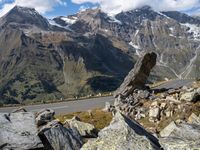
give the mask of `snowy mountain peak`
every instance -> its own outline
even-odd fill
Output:
[[[6,14],[1,18],[1,23],[0,25],[14,25],[18,24],[18,26],[35,26],[40,28],[43,29],[47,30],[49,28],[49,24],[46,18],[45,18],[41,15],[33,8],[24,7],[18,6],[16,6],[12,9]]]

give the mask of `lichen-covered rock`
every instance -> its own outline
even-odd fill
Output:
[[[148,78],[152,68],[156,65],[156,60],[157,56],[156,53],[152,52],[151,53],[147,53],[142,57],[138,60],[134,67],[129,73],[124,80],[124,81],[119,88],[115,91],[114,96],[117,97],[120,95],[123,97],[127,97],[131,94],[132,94],[135,89],[138,88],[143,88],[147,79]]]
[[[151,150],[155,149],[157,150],[161,149],[157,139],[152,135],[145,130],[144,128],[134,121],[133,121],[121,114],[122,113],[117,112],[112,121],[110,125],[99,132],[99,136],[98,138],[94,140],[90,140],[83,146],[81,150],[129,150]]]
[[[53,120],[54,119],[55,111],[51,109],[44,109],[36,113],[36,122],[38,126],[45,124]]]
[[[159,141],[162,146],[163,146],[164,150],[199,150],[200,146],[200,142],[198,140],[194,141],[190,140],[192,141],[185,140],[185,139],[170,137],[172,138],[163,138],[159,140],[161,141]]]
[[[175,122],[171,122],[166,128],[162,130],[160,134],[161,138],[159,139],[160,143],[164,149],[169,150],[186,150],[199,149],[200,147],[200,140],[199,142],[200,136],[200,126],[196,125],[192,125],[184,122],[177,124]]]
[[[86,137],[95,137],[97,136],[96,127],[95,129],[94,125],[87,123],[82,122],[78,119],[76,118],[78,117],[75,117],[70,120],[66,120],[65,124],[70,124],[68,125],[72,128],[76,128],[79,132],[81,135],[81,136]]]
[[[29,112],[19,112],[17,113],[10,113],[12,114],[5,113],[1,113],[0,116],[0,149],[5,150],[11,149],[20,150],[24,150],[41,148],[44,146],[43,145],[41,141],[37,135],[37,128],[35,122],[35,117],[33,113]]]
[[[171,133],[175,130],[177,126],[176,126],[175,122],[172,122],[160,132],[160,136],[162,137],[166,137],[170,136]]]

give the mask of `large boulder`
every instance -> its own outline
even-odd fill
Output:
[[[36,113],[36,122],[38,126],[44,125],[45,124],[53,120],[54,119],[55,111],[51,109],[44,109]]]
[[[145,129],[136,122],[131,120],[125,116],[118,112],[117,112],[114,117],[112,121],[108,127],[106,127],[99,132],[98,137],[98,138],[94,140],[90,140],[80,149],[83,150],[97,150],[95,149],[102,150],[112,150],[110,149],[117,150],[145,150],[151,150],[155,149],[157,150],[161,149],[161,147],[156,138],[145,130]]]
[[[60,123],[56,120],[54,120],[48,123],[40,129],[39,135],[43,143],[46,150],[79,150],[81,147],[83,143],[81,136],[78,131],[74,128],[69,128],[63,127],[61,123]]]
[[[199,149],[200,147],[200,140],[199,142],[200,136],[200,126],[196,125],[192,125],[184,122],[182,122],[178,124],[174,122],[171,122],[166,128],[162,130],[160,134],[161,138],[159,139],[160,143],[164,149],[169,150],[178,150],[182,149],[186,150]]]
[[[17,112],[15,113],[10,113],[12,114],[5,113],[1,113],[0,116],[0,149],[7,150],[7,149],[26,150],[31,149],[35,149],[43,147],[43,145],[40,139],[37,135],[37,128],[35,122],[35,117],[33,113],[29,112]]]
[[[143,88],[147,79],[149,76],[152,69],[156,64],[156,61],[157,57],[156,53],[152,52],[151,53],[147,53],[142,57],[138,60],[134,67],[129,73],[125,79],[124,81],[119,88],[115,91],[114,96],[117,97],[120,95],[125,98],[129,96],[129,95],[133,93],[134,89],[139,88]]]
[[[86,137],[96,137],[97,135],[97,131],[95,127],[94,126],[94,125],[87,123],[81,122],[79,118],[75,117],[74,117],[70,120],[66,120],[65,125],[65,126],[69,126],[68,125],[72,128],[76,128],[79,132],[81,135],[81,136]]]
[[[200,101],[200,89],[194,89],[196,90],[192,89],[192,91],[185,92],[182,94],[181,95],[180,100],[182,100],[190,102],[195,102]]]

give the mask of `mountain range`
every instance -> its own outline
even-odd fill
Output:
[[[113,91],[117,88],[134,65],[137,59],[147,52],[152,51],[156,52],[158,57],[157,64],[152,73],[149,81],[156,81],[165,79],[182,78],[195,78],[199,77],[200,71],[199,59],[200,55],[200,19],[177,11],[157,12],[150,7],[146,6],[126,12],[122,12],[114,16],[105,13],[98,8],[85,10],[73,15],[67,16],[60,16],[52,19],[48,19],[38,13],[36,9],[16,6],[0,19],[0,103],[10,104],[14,104],[32,101],[41,101],[88,95],[92,93],[107,92]]]

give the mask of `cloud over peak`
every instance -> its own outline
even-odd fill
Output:
[[[6,3],[2,5],[2,9],[0,11],[0,17],[4,15],[15,6],[17,5],[20,6],[26,7],[35,8],[39,13],[44,14],[47,12],[52,11],[54,7],[58,5],[62,5],[66,6],[68,4],[63,0],[41,0],[43,1],[39,0],[14,0],[14,1],[10,3]],[[0,0],[0,4],[2,2],[4,2],[4,0]]]
[[[200,5],[200,1],[198,0],[72,0],[73,3],[80,4],[89,3],[96,4],[100,5],[101,9],[106,12],[111,14],[115,14],[120,12],[122,11],[126,11],[138,8],[139,7],[141,7],[145,5],[149,5],[150,6],[154,9],[158,11],[169,11],[173,10],[184,11],[194,8],[199,7]]]

